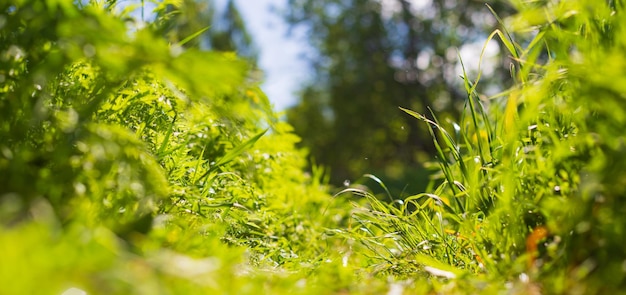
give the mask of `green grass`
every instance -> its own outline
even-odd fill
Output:
[[[407,109],[398,110],[416,118],[415,124],[427,124],[437,153],[433,163],[439,167],[425,193],[401,198],[391,194],[383,182],[372,174],[363,176],[373,186],[354,185],[335,195],[328,194],[322,167],[305,174],[306,154],[294,147],[299,139],[288,124],[279,121],[256,83],[247,77],[248,65],[232,55],[188,49],[177,55],[155,31],[158,22],[129,35],[122,17],[95,5],[76,9],[71,1],[22,1],[1,4],[0,49],[0,176],[0,294],[60,294],[75,287],[90,294],[282,294],[489,294],[618,293],[626,287],[625,223],[624,128],[626,124],[626,37],[623,1],[511,1],[519,13],[500,21],[487,42],[498,42],[510,60],[514,86],[486,100],[479,91],[481,78],[462,73],[467,99],[463,116],[456,122],[440,122],[435,114],[420,114]]]

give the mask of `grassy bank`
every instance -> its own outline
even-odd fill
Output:
[[[509,58],[514,85],[491,98],[482,94],[480,76],[460,73],[467,93],[464,115],[457,121],[438,122],[436,113],[422,114],[403,108],[398,109],[429,127],[438,154],[432,163],[440,168],[425,193],[403,198],[387,193],[375,195],[371,192],[388,190],[375,175],[364,175],[371,187],[351,186],[335,195],[329,194],[321,167],[305,173],[306,152],[294,148],[299,139],[288,124],[280,121],[252,76],[249,64],[230,53],[208,52],[166,42],[160,33],[168,15],[166,1],[158,6],[156,21],[139,26],[111,2],[78,6],[72,1],[17,1],[0,5],[0,294],[262,294],[433,294],[504,294],[612,294],[624,290],[626,274],[624,186],[624,127],[626,123],[626,21],[623,1],[510,1],[519,13],[500,20],[487,42],[495,42]]]

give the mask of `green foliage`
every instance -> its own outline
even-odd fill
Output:
[[[402,110],[429,126],[441,172],[433,179],[431,191],[389,203],[365,190],[353,189],[345,190],[366,197],[369,203],[354,214],[358,228],[344,233],[367,246],[378,262],[375,269],[403,276],[423,272],[445,279],[456,278],[445,285],[463,293],[487,292],[485,283],[498,290],[518,294],[560,293],[577,292],[592,294],[621,292],[626,284],[622,196],[624,178],[617,168],[623,166],[620,154],[623,146],[624,90],[622,80],[625,75],[622,55],[615,54],[625,48],[623,2],[601,2],[581,1],[539,3],[513,2],[519,13],[499,22],[512,31],[494,31],[489,40],[498,36],[512,58],[511,70],[517,83],[508,90],[485,101],[477,90],[481,74],[473,79],[464,73],[465,88],[468,94],[463,118],[457,123],[444,123],[408,109]],[[522,44],[516,41],[518,37],[532,41]],[[480,278],[473,282],[469,277]]]
[[[3,292],[14,294],[42,293],[59,294],[74,287],[95,294],[177,294],[223,292],[238,294],[292,290],[304,273],[313,271],[321,262],[319,254],[328,251],[323,242],[314,248],[307,245],[326,240],[324,232],[342,222],[342,202],[332,203],[317,175],[304,175],[305,155],[293,147],[298,140],[288,124],[277,121],[268,101],[255,83],[248,80],[250,66],[230,53],[208,52],[167,43],[152,25],[136,28],[126,14],[116,14],[115,1],[76,5],[71,1],[19,1],[0,5],[1,50],[0,129],[0,183],[2,262],[0,277]],[[296,275],[293,266],[308,262],[309,266]],[[273,270],[279,265],[285,265],[285,270]]]
[[[249,77],[252,66],[230,53],[209,52],[165,42],[156,24],[130,30],[127,12],[116,13],[115,1],[79,4],[69,1],[19,1],[0,4],[0,259],[0,287],[6,294],[193,294],[220,293],[247,294],[342,294],[511,293],[515,294],[562,293],[618,293],[626,287],[624,241],[624,183],[623,168],[626,60],[621,53],[626,46],[622,1],[512,2],[518,13],[502,19],[492,10],[501,27],[488,36],[489,42],[501,42],[513,62],[509,68],[516,83],[506,91],[488,98],[481,94],[482,73],[463,72],[463,85],[467,94],[460,121],[440,120],[434,111],[428,115],[405,107],[397,111],[420,121],[431,137],[438,168],[425,192],[407,197],[395,194],[381,179],[371,174],[334,197],[328,195],[322,167],[305,174],[306,154],[294,147],[300,140],[290,125],[277,119],[266,97]],[[372,182],[383,194],[376,194],[363,185]]]
[[[399,105],[425,114],[430,106],[444,119],[459,117],[465,98],[459,79],[457,52],[469,43],[482,43],[496,23],[483,1],[414,1],[398,0],[386,1],[290,0],[286,18],[295,29],[302,29],[313,48],[310,61],[315,77],[304,85],[298,104],[287,112],[288,120],[303,139],[302,146],[308,148],[317,163],[330,167],[331,183],[338,187],[347,179],[354,182],[364,173],[372,173],[383,179],[394,193],[408,195],[425,189],[429,172],[423,164],[437,153],[430,143],[427,126],[413,124],[411,117],[398,111]],[[495,66],[495,70],[485,76],[481,89],[505,89],[511,82],[506,67],[499,66],[509,57],[501,55],[490,60]],[[487,1],[505,16],[513,12],[505,1]]]
[[[236,52],[240,57],[244,57],[251,63],[256,63],[258,53],[251,36],[246,29],[245,23],[234,1],[230,0],[226,3],[225,11],[221,14],[217,14],[216,1],[182,0],[184,1],[160,1],[155,11],[158,19],[150,24],[159,33],[165,36],[170,43],[175,43],[188,48],[209,48],[213,50],[225,52]]]

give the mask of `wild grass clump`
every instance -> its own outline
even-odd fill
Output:
[[[622,290],[626,283],[624,240],[624,184],[622,152],[624,147],[625,90],[626,64],[622,52],[626,43],[624,5],[621,1],[550,1],[544,4],[516,1],[512,3],[519,12],[513,17],[500,21],[501,28],[490,35],[488,42],[498,42],[511,60],[511,74],[516,82],[511,88],[493,97],[483,98],[477,91],[480,75],[473,79],[464,74],[463,78],[468,95],[464,115],[459,122],[438,122],[436,114],[419,114],[407,109],[402,110],[428,125],[435,145],[440,172],[434,176],[432,190],[401,200],[387,200],[389,196],[375,196],[365,190],[349,189],[345,191],[365,197],[368,203],[353,213],[354,227],[346,231],[347,235],[365,245],[371,252],[373,270],[411,277],[417,272],[430,274],[458,287],[471,282],[470,277],[490,282],[489,286],[519,294],[556,293],[609,293]],[[487,285],[475,282],[467,292],[482,292]]]
[[[338,227],[344,219],[345,208],[341,202],[331,202],[318,175],[304,174],[306,156],[294,146],[299,139],[288,124],[279,121],[257,82],[249,79],[250,66],[230,53],[207,52],[164,42],[158,21],[130,30],[133,19],[127,12],[116,13],[116,1],[83,2],[26,0],[0,4],[0,201],[0,289],[7,294],[61,294],[66,291],[93,294],[204,294],[212,292],[240,294],[314,292],[301,280],[325,263],[331,271],[337,265],[328,263],[336,243],[325,229]],[[176,9],[177,2],[164,1],[157,9]]]

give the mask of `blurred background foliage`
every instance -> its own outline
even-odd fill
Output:
[[[237,52],[238,56],[242,57],[254,64],[258,57],[258,49],[255,45],[252,37],[248,32],[241,14],[233,0],[228,0],[223,9],[216,9],[216,1],[184,0],[180,1],[167,1],[160,3],[156,10],[156,21],[151,24],[155,26],[156,32],[162,34],[170,43],[177,43],[186,39],[191,36],[197,36],[187,42],[182,46],[229,52]]]
[[[485,4],[489,4],[503,18],[515,11],[507,1],[450,1],[446,0],[418,1],[396,0],[341,1],[331,0],[290,0],[285,17],[294,30],[302,30],[313,50],[308,56],[314,75],[311,81],[305,82],[298,104],[287,111],[288,121],[303,139],[301,146],[309,148],[313,162],[330,167],[331,184],[339,186],[346,180],[354,182],[364,174],[371,173],[379,177],[396,193],[404,192],[405,196],[424,191],[429,178],[424,164],[436,155],[426,125],[415,124],[414,119],[397,109],[403,107],[427,114],[433,109],[444,123],[449,120],[458,121],[467,96],[463,89],[459,59],[459,51],[469,57],[465,64],[475,75],[478,56],[487,36],[499,26],[494,16]],[[483,77],[479,90],[487,96],[496,94],[511,85],[511,76],[508,70],[510,61],[508,56],[499,53],[498,44],[493,43],[487,59],[488,69],[483,68]]]

